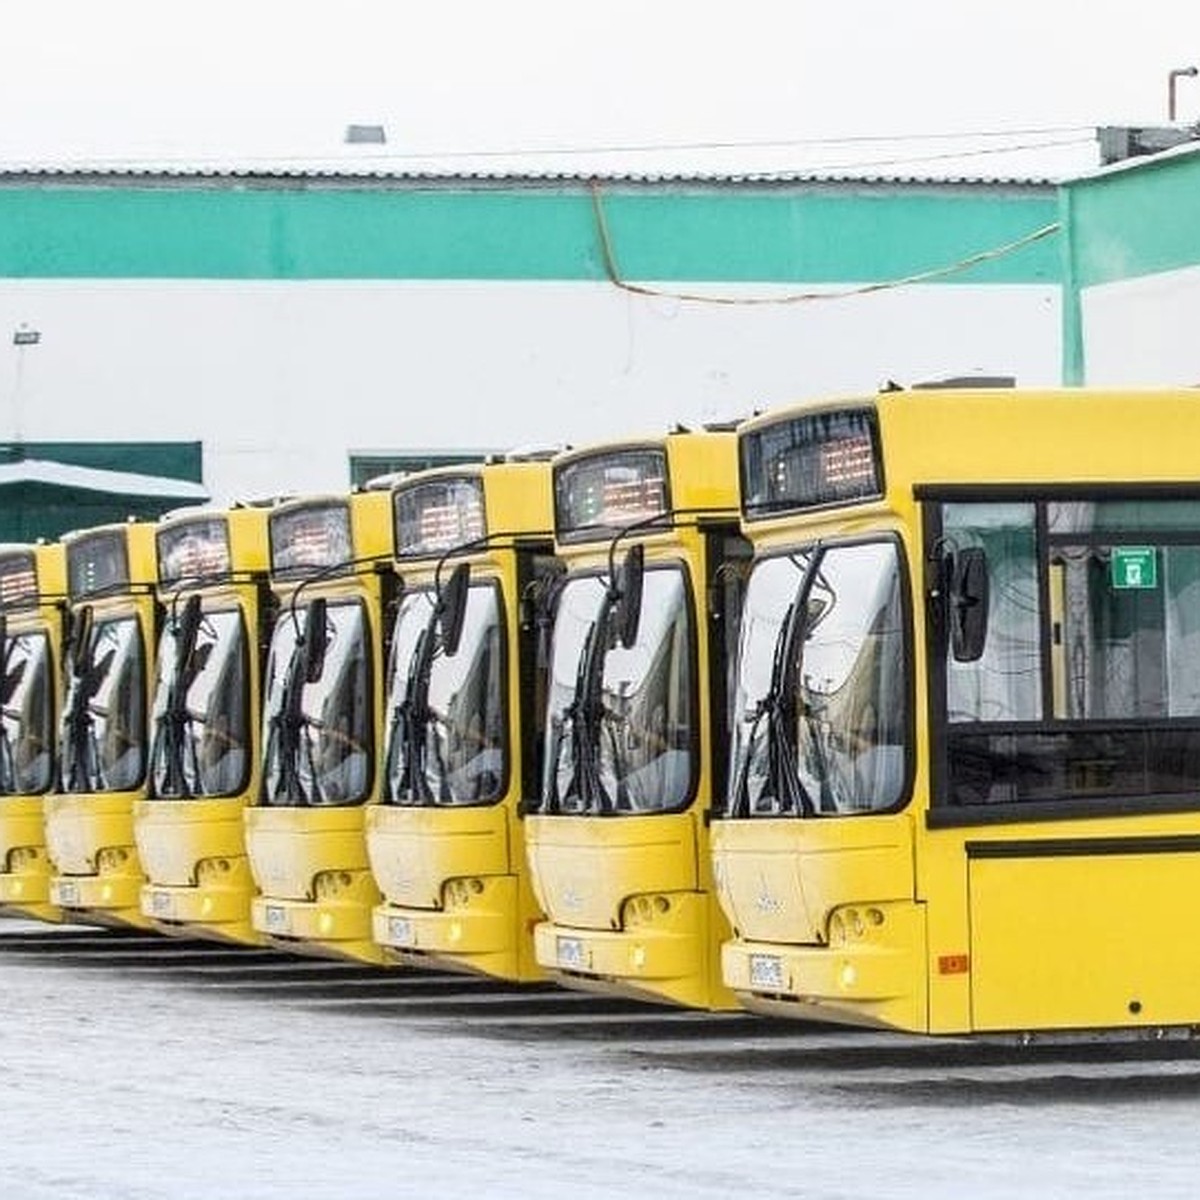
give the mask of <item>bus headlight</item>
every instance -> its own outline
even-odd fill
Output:
[[[660,894],[629,897],[623,904],[621,910],[621,919],[622,927],[626,928],[649,925],[670,913],[672,905],[669,897]]]
[[[474,877],[447,880],[443,887],[443,908],[464,908],[469,906],[474,898],[481,896],[485,890],[484,880]]]
[[[343,871],[329,871],[318,873],[314,879],[314,894],[317,901],[328,901],[335,900],[342,893],[346,891],[352,886],[353,878],[349,872]]]
[[[98,851],[96,863],[99,874],[120,872],[131,856],[129,852],[125,847],[106,847]]]

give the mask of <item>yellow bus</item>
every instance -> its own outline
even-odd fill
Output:
[[[66,610],[65,556],[60,543],[0,547],[0,906],[40,919],[57,920],[61,912],[49,902],[50,864],[46,846],[42,797],[54,788],[56,728],[61,705],[62,663]]]
[[[520,799],[536,793],[540,728],[537,629],[538,597],[555,577],[549,463],[499,460],[485,465],[437,469],[411,476],[391,491],[396,562],[403,588],[393,629],[382,803],[367,810],[367,840],[373,873],[385,899],[374,911],[374,939],[400,960],[466,969],[512,980],[539,979],[530,932],[541,914],[532,896],[526,864]]]
[[[259,801],[244,812],[251,871],[261,894],[251,902],[252,927],[270,941],[296,949],[379,962],[383,953],[372,939],[372,910],[380,899],[367,858],[363,809],[380,794],[380,773],[376,768],[377,728],[383,708],[383,642],[391,551],[390,497],[384,491],[288,501],[273,508],[268,517],[271,585],[278,601],[265,674],[262,717],[263,777]]]
[[[196,511],[165,517],[156,531],[159,599],[165,614],[157,655],[158,670],[151,716],[150,794],[134,804],[134,833],[147,883],[141,888],[140,911],[161,930],[253,943],[261,940],[250,925],[250,904],[255,891],[245,847],[243,808],[258,796],[261,775],[258,748],[262,630],[267,623],[271,597],[267,584],[267,511],[260,507],[236,507],[226,512]]]
[[[526,844],[536,894],[548,918],[534,929],[537,963],[567,985],[705,1008],[731,1007],[734,999],[721,984],[717,949],[729,930],[711,892],[707,826],[714,796],[722,794],[727,751],[724,678],[735,648],[740,572],[746,553],[737,528],[735,440],[731,432],[713,430],[566,453],[553,462],[556,552],[568,569],[554,606],[542,789],[526,822]]]
[[[724,979],[750,1009],[938,1034],[1007,1033],[1195,1025],[1199,1016],[1200,943],[1188,936],[1200,856],[1200,395],[1196,392],[913,390],[835,403],[814,403],[759,418],[739,430],[742,519],[756,552],[744,609],[734,700],[735,731],[726,806],[712,827],[718,893],[735,932],[723,951]]]
[[[45,797],[46,841],[55,872],[50,881],[50,903],[104,923],[147,925],[139,904],[143,878],[133,833],[133,803],[145,795],[148,771],[148,724],[157,618],[154,523],[132,522],[64,535],[71,628],[67,660],[67,684],[60,729],[58,787]]]

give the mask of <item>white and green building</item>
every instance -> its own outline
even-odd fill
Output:
[[[1006,374],[1033,385],[1061,378],[1064,322],[1057,189],[1040,180],[967,181],[796,177],[615,178],[429,176],[295,172],[56,171],[44,169],[0,172],[0,353],[10,357],[0,388],[0,442],[201,441],[204,483],[216,499],[346,487],[351,471],[430,463],[451,455],[660,432],[673,423],[725,419],[806,396],[947,375]]]
[[[1099,386],[1200,384],[1200,342],[1191,321],[1200,304],[1200,144],[1194,141],[1154,156],[1132,159],[1062,185],[1060,192],[1063,253],[1064,328],[1064,382]]]

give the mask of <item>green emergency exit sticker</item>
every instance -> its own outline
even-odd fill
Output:
[[[1157,561],[1156,550],[1152,547],[1114,547],[1111,556],[1111,580],[1114,590],[1151,590],[1157,588]]]

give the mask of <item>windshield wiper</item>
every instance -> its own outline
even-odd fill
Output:
[[[17,773],[13,744],[8,732],[8,720],[13,720],[19,732],[21,717],[20,711],[10,707],[10,702],[24,675],[28,660],[22,660],[10,671],[7,664],[11,653],[7,644],[2,654],[3,664],[0,668],[1,675],[0,680],[0,795],[16,794],[17,788]]]
[[[305,739],[307,719],[302,709],[304,641],[298,637],[292,649],[281,690],[280,708],[270,717],[274,742],[279,758],[279,776],[271,798],[277,801],[309,803],[310,799],[300,779],[299,759],[302,743]],[[314,792],[316,788],[316,777],[314,772]]]
[[[797,762],[799,751],[794,732],[800,713],[796,700],[794,682],[797,643],[805,635],[807,598],[817,558],[814,552],[785,616],[775,643],[770,686],[753,711],[743,753],[736,771],[729,816],[749,815],[749,772],[755,745],[763,720],[767,722],[767,779],[780,813],[814,816],[815,807],[800,777]],[[806,722],[812,718],[805,712]]]
[[[393,799],[401,803],[426,804],[435,800],[427,774],[429,727],[439,718],[429,704],[429,688],[438,647],[438,612],[436,604],[419,636],[408,666],[403,699],[393,706],[390,735],[392,754],[403,754],[399,780],[395,783]],[[448,776],[439,750],[437,756],[439,787],[437,800],[448,803],[452,798],[449,791]]]
[[[564,712],[564,718],[571,721],[570,733],[574,768],[574,774],[566,790],[579,796],[584,811],[605,814],[614,811],[614,801],[602,782],[600,768],[600,739],[607,715],[603,701],[603,670],[610,617],[615,605],[615,594],[606,591],[599,611],[589,627],[582,646],[573,697]]]
[[[111,647],[98,662],[87,661],[74,676],[70,705],[65,715],[66,747],[70,758],[64,790],[76,793],[103,786],[102,776],[92,714],[92,703],[115,658],[115,649]]]

